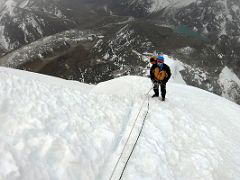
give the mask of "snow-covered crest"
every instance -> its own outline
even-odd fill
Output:
[[[34,179],[38,180],[47,179],[77,180],[108,179],[119,156],[141,104],[151,86],[151,81],[144,77],[128,76],[101,83],[95,86],[86,85],[78,82],[65,80],[23,71],[0,68],[0,94],[0,118],[1,122],[0,131],[0,179],[18,179],[27,180]],[[237,180],[240,175],[239,161],[240,141],[240,125],[238,116],[240,112],[240,106],[220,97],[202,90],[181,84],[174,84],[174,78],[167,85],[167,102],[162,102],[157,99],[150,99],[150,108],[142,135],[122,179],[165,179],[171,180],[178,178],[187,180],[198,179],[208,179],[221,180],[226,179]],[[173,62],[169,65],[174,69]],[[145,106],[142,111],[147,111]]]

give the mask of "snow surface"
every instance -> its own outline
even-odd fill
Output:
[[[147,77],[127,76],[104,82],[94,86],[38,74],[5,68],[0,68],[0,118],[1,122],[0,131],[0,179],[7,180],[44,180],[78,180],[109,179],[115,165],[127,138],[141,105],[144,104],[142,111],[146,113],[147,107],[146,97],[153,93],[146,95],[152,86],[150,81]],[[172,79],[167,85],[167,101],[163,102],[157,99],[150,99],[150,107],[142,134],[130,160],[122,179],[130,180],[134,179],[143,180],[169,180],[173,179],[184,180],[206,179],[223,180],[229,179],[238,180],[240,176],[240,121],[239,117],[240,111],[240,106],[221,97],[197,88],[177,83]],[[169,61],[171,68],[176,61]]]

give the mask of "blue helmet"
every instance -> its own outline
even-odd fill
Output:
[[[162,56],[158,56],[157,58],[157,62],[162,63],[164,62],[164,57]]]

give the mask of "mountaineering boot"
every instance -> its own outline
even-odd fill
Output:
[[[151,98],[158,97],[160,96],[155,94],[151,96],[153,97]]]
[[[165,97],[162,97],[162,101],[165,101]]]

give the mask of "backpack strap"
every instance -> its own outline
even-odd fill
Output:
[[[162,64],[164,63],[160,64],[159,68],[160,66],[160,71],[162,71],[164,67],[164,64]]]

